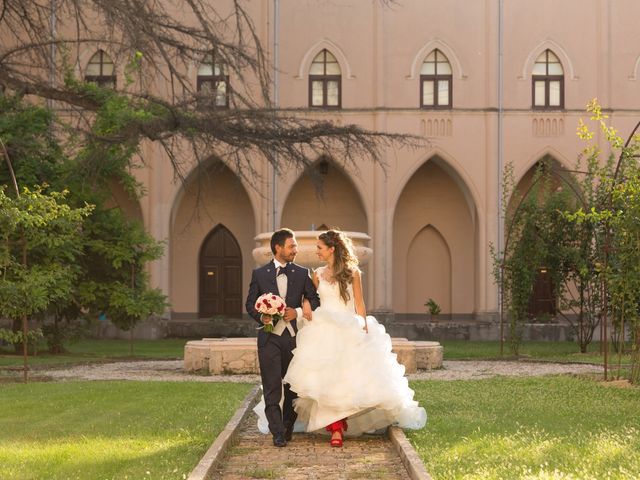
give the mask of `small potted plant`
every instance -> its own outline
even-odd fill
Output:
[[[425,304],[424,304],[432,318],[433,319],[441,312],[441,308],[437,302],[433,299],[429,298]]]

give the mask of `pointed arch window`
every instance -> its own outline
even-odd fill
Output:
[[[201,96],[209,100],[204,102],[219,108],[229,108],[229,76],[227,75],[223,64],[215,59],[215,55],[210,53],[206,55],[198,70],[197,83],[197,89]]]
[[[551,50],[547,49],[539,55],[535,62],[532,73],[532,100],[534,109],[559,109],[564,108],[564,73],[562,65],[558,58]]]
[[[439,108],[446,109],[452,107],[452,71],[451,66],[446,56],[440,50],[435,49],[427,56],[422,65],[420,79],[420,104],[422,108],[436,109]]]
[[[87,65],[85,76],[85,81],[97,84],[98,86],[106,88],[116,88],[116,82],[115,65],[107,53],[102,50],[98,50],[90,59]]]
[[[309,72],[309,106],[319,108],[341,108],[341,71],[340,66],[335,56],[324,48],[313,60]]]

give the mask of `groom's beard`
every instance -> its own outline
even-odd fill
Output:
[[[294,261],[297,254],[298,253],[294,253],[287,256],[282,256],[282,257],[278,259],[281,263],[289,263]]]

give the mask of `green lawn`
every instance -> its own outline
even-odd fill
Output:
[[[190,472],[238,407],[252,385],[174,382],[63,382],[1,385],[0,393],[0,479],[181,479]]]
[[[588,347],[588,352],[584,354],[580,353],[576,342],[554,342],[532,341],[523,343],[520,349],[520,358],[542,361],[587,363],[602,364],[604,359],[600,354],[600,342],[594,342]],[[462,360],[473,359],[477,360],[500,359],[500,341],[450,341],[441,341],[444,348],[444,360]],[[504,347],[504,359],[512,358],[509,349],[509,344],[505,342]],[[617,356],[610,345],[610,363],[617,362]],[[622,356],[622,363],[629,363],[629,354]]]
[[[466,381],[429,381],[411,382],[418,400],[427,410],[429,421],[422,431],[407,433],[432,476],[437,480],[455,479],[474,480],[511,479],[515,480],[640,479],[640,389],[605,386],[595,381],[571,377],[503,378]]]
[[[29,357],[30,366],[37,367],[43,365],[70,364],[113,360],[140,359],[181,359],[184,355],[184,346],[189,339],[177,339],[173,338],[160,340],[138,340],[134,341],[133,357],[130,356],[130,346],[128,340],[94,340],[88,339],[67,345],[68,353],[57,355],[52,355],[43,350],[38,355]],[[0,367],[15,366],[21,366],[23,361],[21,356],[11,354],[6,347],[0,350]]]

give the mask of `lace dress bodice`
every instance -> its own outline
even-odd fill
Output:
[[[340,290],[338,282],[329,281],[325,276],[326,272],[325,271],[326,267],[320,267],[315,271],[319,280],[319,284],[317,290],[320,300],[320,307],[325,310],[334,311],[343,311],[351,313],[355,313],[353,289],[352,284],[348,284],[349,300],[346,304],[340,296]]]

